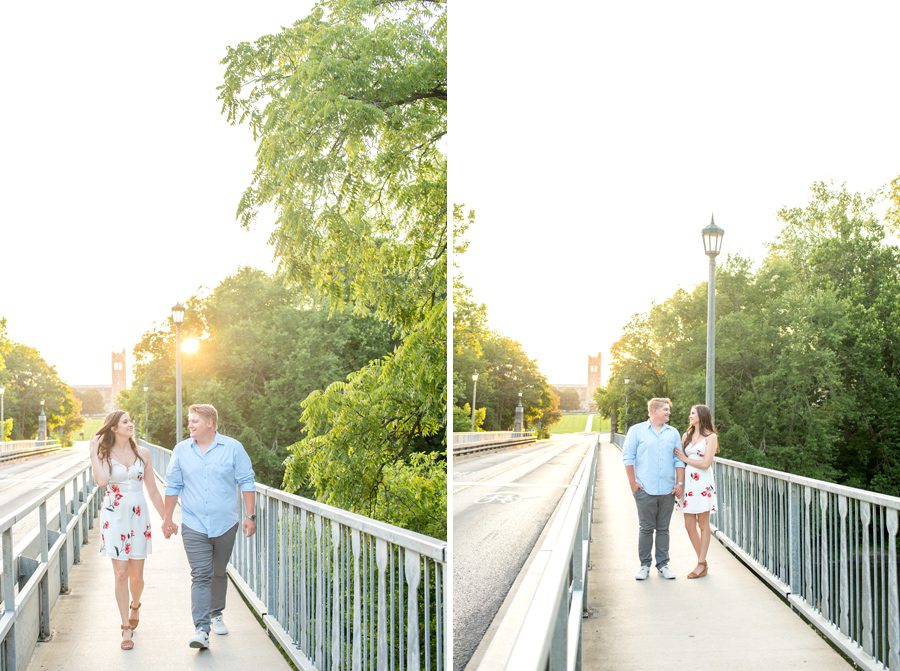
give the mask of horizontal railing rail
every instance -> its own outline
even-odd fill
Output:
[[[587,576],[591,538],[591,526],[599,450],[599,439],[582,461],[550,524],[550,531],[538,550],[538,554],[528,570],[535,575],[536,588],[521,623],[514,623],[518,630],[508,660],[503,667],[512,671],[577,670],[582,669],[582,628],[587,600]],[[487,658],[481,668],[489,668]]]
[[[0,671],[15,671],[26,668],[38,640],[48,640],[50,636],[50,611],[58,595],[69,591],[69,567],[81,561],[80,547],[88,542],[88,533],[99,510],[101,490],[94,484],[90,464],[47,492],[37,495],[0,520],[0,536],[2,540],[2,572],[0,576],[0,596],[2,600],[0,611]],[[29,533],[18,543],[14,543],[13,527],[36,512],[39,518],[38,527]],[[48,520],[48,502],[58,497],[59,513]],[[27,549],[35,547],[35,536],[38,550],[32,552]]]
[[[716,457],[715,470],[719,510],[713,520],[714,534],[834,644],[861,667],[869,669],[900,669],[900,587],[898,583],[898,517],[900,510],[899,498]],[[621,445],[625,437],[614,433],[613,442]]]
[[[511,431],[494,431],[490,432],[453,432],[453,446],[465,444],[486,442],[512,440],[531,437],[535,435],[534,432],[528,431],[517,432]]]
[[[2,461],[40,454],[61,449],[61,445],[59,442],[50,440],[22,440],[18,441],[12,441],[0,442],[0,461]]]
[[[239,535],[228,571],[233,581],[260,615],[270,632],[293,662],[301,669],[395,669],[444,671],[447,667],[447,543],[257,483],[257,534],[249,539]],[[172,451],[141,441],[151,450],[154,469],[163,479]]]

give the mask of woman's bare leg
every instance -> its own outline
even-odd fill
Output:
[[[697,515],[700,533],[700,548],[698,552],[698,560],[705,562],[707,559],[707,554],[711,539],[710,518],[710,512],[705,512]]]
[[[129,626],[128,615],[128,601],[129,597],[128,578],[128,561],[124,561],[112,559],[115,581],[115,596],[120,615],[122,625]],[[122,632],[124,640],[131,640],[131,630],[125,630]]]
[[[131,598],[131,605],[139,605],[141,601],[141,596],[144,589],[143,571],[145,559],[132,559],[127,562],[128,566],[128,574]],[[139,618],[139,614],[137,610],[131,610],[129,614],[129,618]]]
[[[685,527],[691,543],[698,557],[699,557],[701,549],[701,543],[700,532],[697,525],[698,525],[697,515],[686,513],[683,515]]]

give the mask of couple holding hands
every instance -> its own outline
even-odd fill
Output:
[[[717,500],[712,465],[718,446],[718,438],[709,407],[695,404],[690,411],[688,429],[681,437],[676,429],[668,424],[672,402],[667,398],[653,398],[648,403],[649,420],[632,426],[628,430],[622,453],[626,473],[636,504],[639,520],[639,558],[641,566],[634,579],[645,580],[649,575],[655,534],[655,561],[660,577],[674,580],[675,574],[669,566],[669,525],[676,499],[681,507],[687,532],[697,556],[697,565],[687,577],[693,580],[707,575],[707,553],[711,538],[710,514],[716,512]]]
[[[115,578],[115,596],[122,624],[122,650],[134,648],[133,633],[139,624],[145,558],[151,553],[152,530],[144,490],[162,519],[162,532],[167,539],[179,531],[172,518],[179,497],[182,505],[182,539],[192,575],[191,600],[195,632],[188,642],[191,648],[208,649],[210,629],[221,636],[229,632],[222,618],[227,586],[226,568],[234,545],[240,518],[240,507],[236,492],[239,488],[247,515],[241,524],[246,537],[252,536],[256,530],[254,474],[250,460],[241,443],[217,432],[218,413],[212,405],[198,404],[190,406],[188,416],[189,438],[175,445],[166,473],[165,501],[158,489],[153,471],[150,450],[135,443],[135,427],[127,412],[118,410],[109,414],[97,434],[92,437],[89,449],[95,483],[105,489],[101,512],[101,552],[111,559]]]

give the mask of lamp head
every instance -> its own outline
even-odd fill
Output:
[[[182,324],[184,320],[184,314],[185,308],[181,303],[177,303],[176,305],[171,308],[172,316],[173,323],[178,324]]]
[[[722,241],[724,234],[724,230],[717,226],[714,221],[714,216],[712,216],[710,224],[702,230],[702,234],[705,254],[713,258],[719,254],[721,249]]]
[[[477,371],[475,371],[472,376],[472,378],[473,382],[477,382],[479,375]]]

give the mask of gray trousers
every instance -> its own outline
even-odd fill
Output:
[[[669,561],[669,526],[675,503],[674,494],[656,495],[651,495],[638,488],[635,498],[639,520],[639,540],[638,549],[641,566],[651,566],[651,552],[654,542],[654,531],[656,546],[655,558],[657,569],[666,566]]]
[[[211,537],[182,525],[183,543],[191,570],[192,583],[191,594],[192,615],[195,629],[210,632],[210,618],[220,615],[225,607],[227,583],[226,567],[232,553],[239,524],[235,525],[219,537]]]

